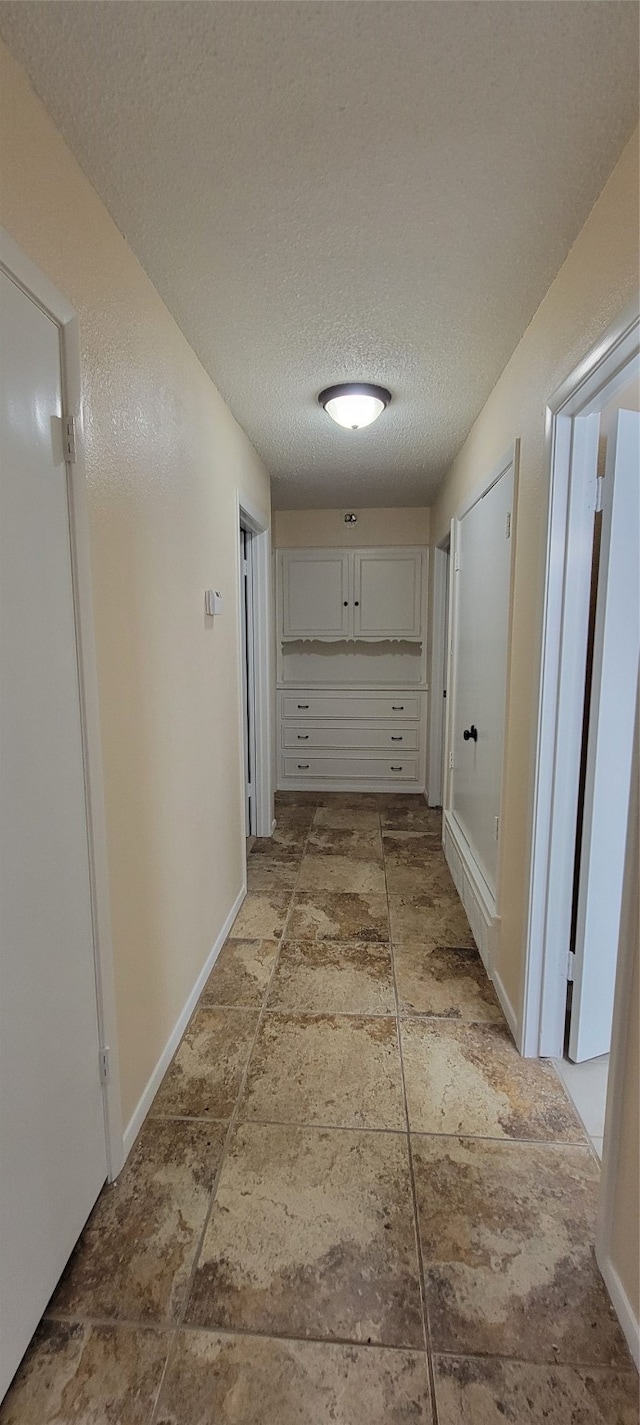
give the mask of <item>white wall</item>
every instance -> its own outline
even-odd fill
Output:
[[[405,545],[427,545],[429,541],[430,523],[430,511],[427,507],[418,508],[360,509],[354,510],[359,520],[353,528],[344,524],[344,510],[327,509],[311,510],[276,510],[273,515],[273,544],[282,547],[367,547]]]

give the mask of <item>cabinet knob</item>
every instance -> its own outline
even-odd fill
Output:
[[[298,771],[299,770],[308,770],[309,768],[309,764],[297,764]]]
[[[346,607],[348,606],[348,601],[346,600],[344,601],[343,602],[343,606]]]
[[[395,711],[403,711],[404,709],[404,705],[392,705],[392,710]]]
[[[392,741],[401,742],[403,739],[402,735],[391,735],[391,739]]]
[[[309,739],[309,735],[307,734],[297,734],[298,740],[307,740]]]
[[[359,606],[359,601],[357,600],[354,601],[354,606],[357,607]]]
[[[391,765],[390,770],[395,771],[393,772],[398,772],[402,771],[402,766],[400,765],[394,766],[396,765]]]
[[[309,706],[308,704],[298,704],[297,706],[299,710],[308,710]]]

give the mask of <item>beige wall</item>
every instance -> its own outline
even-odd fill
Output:
[[[502,934],[496,966],[518,1018],[522,1013],[528,864],[530,843],[546,529],[549,476],[549,453],[545,443],[545,405],[553,392],[630,302],[638,291],[638,135],[636,131],[556,278],[481,413],[451,469],[432,512],[432,541],[438,544],[448,531],[450,519],[516,439],[521,438],[520,480],[516,538],[512,659],[508,703],[502,867]]]
[[[269,483],[264,468],[5,47],[1,47],[2,221],[12,236],[73,304],[80,316],[90,522],[124,1121],[128,1121],[241,885],[244,853],[241,785],[235,489],[269,515]],[[226,613],[214,622],[204,619],[203,594],[212,585],[226,594]]]
[[[281,547],[370,547],[390,545],[425,545],[429,543],[430,512],[428,508],[412,508],[366,509],[354,510],[359,519],[354,529],[343,524],[347,507],[341,510],[326,509],[312,510],[278,510],[273,513],[273,543]]]

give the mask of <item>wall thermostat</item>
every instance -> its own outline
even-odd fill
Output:
[[[348,526],[352,526],[356,525],[357,521],[357,514],[353,512],[347,512],[344,516],[344,523]]]
[[[207,615],[212,616],[222,614],[224,610],[224,601],[222,593],[219,591],[210,589],[205,591],[205,611]]]

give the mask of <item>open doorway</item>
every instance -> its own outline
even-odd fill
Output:
[[[552,477],[550,504],[541,702],[540,707],[523,1052],[553,1058],[597,1151],[601,1153],[616,967],[629,796],[640,625],[638,610],[638,479],[640,408],[638,319],[628,319],[560,389],[549,412]]]
[[[247,839],[270,836],[273,827],[272,722],[271,611],[271,565],[270,532],[264,517],[238,495],[238,563],[241,660],[240,669],[242,713],[242,769],[245,815],[245,835]]]

